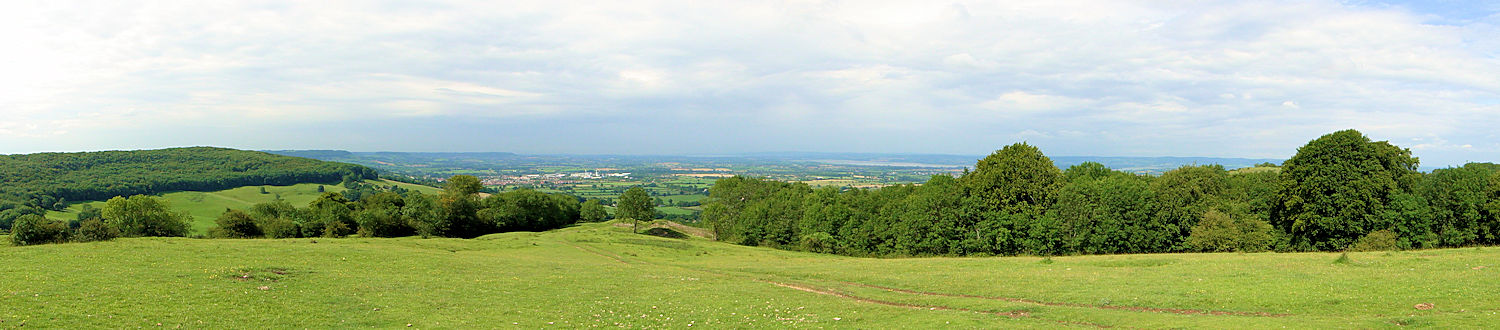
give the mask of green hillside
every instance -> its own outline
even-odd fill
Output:
[[[192,232],[201,234],[206,232],[208,228],[214,225],[214,220],[224,212],[226,208],[244,210],[255,204],[274,201],[278,196],[292,205],[304,207],[319,196],[318,187],[322,185],[327,192],[341,192],[345,190],[341,185],[306,183],[287,186],[248,186],[216,191],[203,192],[191,191],[174,192],[161,195],[174,210],[188,213],[192,218]],[[85,204],[97,208],[103,208],[104,201],[91,201],[93,202],[75,203],[61,211],[46,213],[47,218],[62,220],[74,220]],[[365,183],[383,187],[396,186],[429,194],[437,194],[441,189],[401,182],[382,180],[366,180]],[[263,187],[267,193],[260,193]]]
[[[0,200],[45,208],[51,208],[66,201],[102,200],[117,196],[164,193],[174,191],[210,191],[250,185],[286,185],[310,182],[336,183],[347,177],[375,179],[375,171],[364,166],[277,155],[262,152],[208,147],[192,147],[151,150],[0,155]]]
[[[418,328],[663,327],[1007,328],[1020,327],[1243,328],[1392,328],[1397,327],[1484,328],[1500,326],[1500,286],[1483,284],[1495,281],[1500,250],[1476,248],[1395,252],[1349,253],[1350,263],[1335,263],[1338,253],[1178,254],[1054,257],[868,259],[738,246],[698,239],[676,240],[629,234],[629,229],[605,222],[540,233],[523,232],[491,235],[476,239],[350,239],[210,240],[175,238],[132,238],[96,243],[0,247],[0,260],[21,261],[0,263],[0,327],[87,328],[160,327],[225,328],[299,328],[408,327]]]

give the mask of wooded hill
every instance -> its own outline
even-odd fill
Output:
[[[345,179],[372,179],[377,176],[373,169],[364,166],[277,155],[261,152],[209,147],[190,147],[152,150],[0,155],[0,226],[23,214],[40,214],[47,209],[61,209],[69,201],[102,200],[117,196],[160,193],[174,191],[210,191],[250,185],[287,185],[306,182],[335,183]]]

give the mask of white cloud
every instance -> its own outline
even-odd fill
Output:
[[[797,130],[805,138],[761,146],[762,150],[844,150],[852,139],[871,151],[981,153],[1022,134],[1057,154],[1145,154],[1285,157],[1308,140],[1333,130],[1355,127],[1378,139],[1398,141],[1436,133],[1460,148],[1420,147],[1427,162],[1500,156],[1493,143],[1500,93],[1499,14],[1448,17],[1416,8],[1335,1],[1177,2],[1070,0],[934,3],[909,1],[723,3],[656,1],[542,2],[538,1],[453,1],[419,4],[348,2],[181,2],[143,3],[14,1],[0,4],[0,38],[11,41],[0,59],[0,111],[8,118],[0,127],[0,152],[32,151],[20,141],[46,136],[51,148],[86,149],[104,139],[157,141],[184,128],[211,127],[217,118],[253,130],[292,122],[333,124],[349,118],[398,121],[419,118],[542,118],[576,140],[558,140],[556,152],[593,152],[572,146],[599,143],[591,131],[567,131],[595,117],[664,132],[704,122],[735,121],[746,132],[720,132],[729,140]],[[652,143],[658,149],[633,152],[732,152],[697,143]],[[521,139],[497,129],[489,140]],[[109,136],[89,132],[100,127],[119,127]]]

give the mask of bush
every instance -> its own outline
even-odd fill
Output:
[[[353,231],[349,226],[342,222],[334,221],[326,224],[323,228],[323,237],[336,238],[346,236],[353,233]]]
[[[38,215],[28,214],[17,218],[11,226],[11,240],[13,244],[18,246],[54,243],[63,243],[67,241],[69,234],[68,228],[65,222],[47,219]]]
[[[399,212],[392,210],[372,209],[374,210],[364,210],[356,213],[355,220],[359,226],[358,232],[361,236],[368,237],[393,237],[410,236],[416,232],[401,215]]]
[[[824,232],[815,232],[810,234],[804,235],[799,239],[799,245],[803,251],[822,253],[830,253],[834,252],[835,239],[832,235]]]
[[[264,235],[269,238],[294,238],[298,237],[301,230],[297,223],[291,219],[284,217],[267,217],[269,218],[260,219],[258,225],[261,229]]]
[[[227,210],[216,219],[217,230],[213,230],[213,237],[234,238],[253,238],[263,236],[263,232],[250,215],[242,211],[236,210]]]
[[[1398,249],[1397,243],[1398,239],[1395,233],[1390,230],[1379,230],[1370,233],[1360,239],[1346,250],[1357,252],[1380,251],[1390,251]]]
[[[101,218],[95,217],[88,218],[80,222],[80,225],[73,239],[78,242],[108,241],[120,236],[118,229],[107,225],[103,222]]]
[[[114,197],[107,201],[102,212],[105,222],[119,230],[123,236],[135,237],[148,236],[183,237],[188,233],[189,225],[188,215],[184,213],[173,212],[165,201],[145,195],[136,195],[128,198],[120,197]]]
[[[1267,223],[1258,219],[1247,217],[1234,217],[1217,210],[1211,209],[1203,214],[1199,223],[1191,229],[1191,233],[1185,243],[1192,250],[1211,252],[1257,252],[1266,251],[1274,241],[1272,234],[1273,228]]]

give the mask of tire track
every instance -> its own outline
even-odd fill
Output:
[[[563,241],[557,241],[560,243],[571,246],[580,250],[586,252],[610,259],[623,264],[631,264],[631,263],[618,256],[604,253],[604,252],[592,250],[569,242]]]
[[[771,284],[782,287],[801,291],[833,296],[868,303],[890,306],[911,308],[915,309],[938,310],[949,310],[988,314],[1003,316],[1011,318],[1021,318],[1030,317],[1030,314],[1026,312],[1002,312],[974,310],[952,307],[933,305],[920,305],[879,300],[855,296],[837,292],[830,290],[822,290],[805,286],[766,280],[755,280],[757,281]]]
[[[1264,312],[1247,312],[1164,308],[1133,306],[1119,306],[1097,305],[1041,301],[1021,298],[999,297],[931,292],[920,291],[867,284],[854,282],[840,281],[839,283],[855,286],[878,289],[893,292],[929,296],[936,296],[994,300],[1047,306],[1102,309],[1144,312],[1166,313],[1190,315],[1237,316],[1260,317],[1281,317],[1292,316],[1292,314],[1280,314]]]

